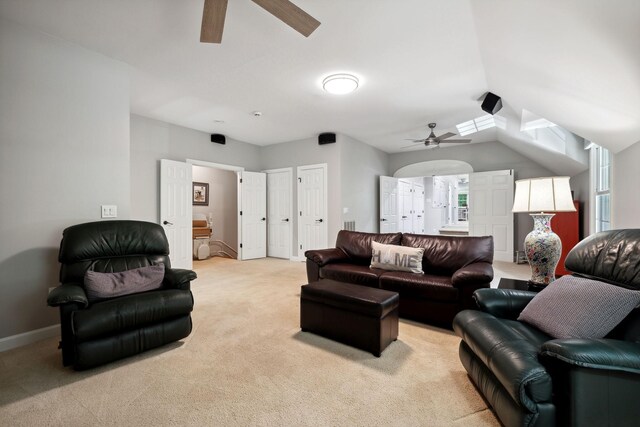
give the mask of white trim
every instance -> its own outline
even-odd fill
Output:
[[[280,168],[276,169],[262,170],[261,172],[269,174],[270,173],[276,173],[290,171],[292,174],[293,172],[293,168],[291,167],[287,167],[289,168]]]
[[[186,163],[197,166],[200,166],[220,169],[225,170],[236,171],[236,172],[245,170],[245,168],[239,166],[222,164],[205,161],[190,159],[186,159]]]
[[[59,336],[60,330],[60,324],[50,326],[46,327],[23,333],[7,337],[0,339],[0,352],[6,351],[33,343],[45,339]]]
[[[290,259],[290,261],[297,262],[304,262],[306,258],[303,256],[291,256]]]

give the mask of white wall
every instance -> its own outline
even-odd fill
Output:
[[[297,201],[296,167],[307,165],[326,163],[328,176],[328,243],[330,247],[334,246],[337,233],[342,227],[341,203],[341,150],[338,142],[333,144],[319,145],[316,137],[297,141],[289,142],[261,147],[260,154],[261,165],[264,170],[292,167],[294,177],[292,185],[293,205],[295,209]],[[297,238],[297,223],[298,215],[294,215],[292,227],[292,256],[304,256],[298,253]]]
[[[248,171],[260,171],[260,147],[227,138],[226,146],[210,142],[210,134],[131,114],[131,200],[132,218],[158,222],[159,212],[159,159],[167,159],[181,161],[191,159],[244,167]]]
[[[379,232],[379,176],[389,176],[388,166],[389,155],[384,152],[345,135],[337,135],[337,143],[341,150],[341,168],[342,221],[356,221],[356,231],[373,232]]]
[[[127,67],[123,64],[61,40],[0,19],[0,200],[0,338],[41,328],[58,323],[58,310],[45,306],[48,288],[57,285],[59,268],[57,256],[63,229],[70,225],[100,219],[100,204],[114,204],[118,206],[118,219],[128,219],[130,211],[129,140],[129,84]]]
[[[640,228],[640,198],[638,195],[638,186],[640,182],[640,141],[628,148],[617,153],[613,157],[612,169],[613,167],[612,187],[611,191],[612,197],[612,228],[618,229],[625,228]]]
[[[209,183],[209,206],[193,206],[193,213],[203,214],[208,217],[209,213],[213,215],[212,238],[216,240],[220,240],[229,245],[237,251],[238,249],[238,218],[237,195],[237,176],[235,172],[231,171],[199,166],[192,166],[192,178],[194,182],[204,182]]]

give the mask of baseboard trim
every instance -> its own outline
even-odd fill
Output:
[[[0,352],[6,351],[52,337],[59,336],[60,330],[60,325],[56,324],[51,326],[15,335],[3,338],[0,339]]]

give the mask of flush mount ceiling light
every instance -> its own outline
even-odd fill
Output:
[[[322,85],[324,90],[332,94],[343,95],[352,92],[358,88],[359,82],[358,78],[352,75],[348,74],[334,74],[329,76],[328,76],[323,80]]]

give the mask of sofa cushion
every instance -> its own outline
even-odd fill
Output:
[[[423,273],[422,266],[422,257],[424,250],[423,248],[414,248],[397,245],[388,245],[372,241],[372,249],[371,268],[380,268],[384,270],[397,271],[406,271],[414,273]]]
[[[371,242],[374,241],[385,244],[392,244],[399,245],[402,237],[402,233],[369,233],[340,230],[336,240],[336,247],[342,249],[351,259],[355,263],[365,265],[369,265],[371,260],[372,248]]]
[[[88,298],[90,302],[102,299],[115,297],[157,289],[161,287],[165,274],[165,268],[163,263],[160,264],[127,270],[119,272],[108,273],[98,272],[87,270],[84,279],[84,287]]]
[[[472,263],[483,262],[491,264],[493,260],[493,236],[478,237],[444,236],[413,234],[402,234],[402,245],[419,248],[424,248],[422,269],[429,274],[451,276],[459,269]]]
[[[626,289],[619,286],[598,281],[574,276],[564,276],[549,285],[532,299],[530,303],[524,308],[518,319],[534,326],[556,338],[583,338],[592,339],[603,338],[621,322],[640,302],[640,291]]]
[[[380,278],[380,288],[388,290],[398,292],[404,297],[409,296],[445,301],[457,301],[459,297],[458,289],[451,284],[451,278],[444,276],[438,276],[427,274],[418,274],[407,272],[397,272],[384,272]]]
[[[327,279],[377,288],[379,288],[379,276],[386,271],[384,270],[371,268],[367,265],[343,264],[328,264],[320,269],[320,278]]]
[[[193,298],[190,291],[170,289],[125,296],[96,303],[84,310],[74,311],[72,317],[72,325],[76,340],[81,341],[98,337],[114,335],[184,315],[189,314],[193,308]]]

